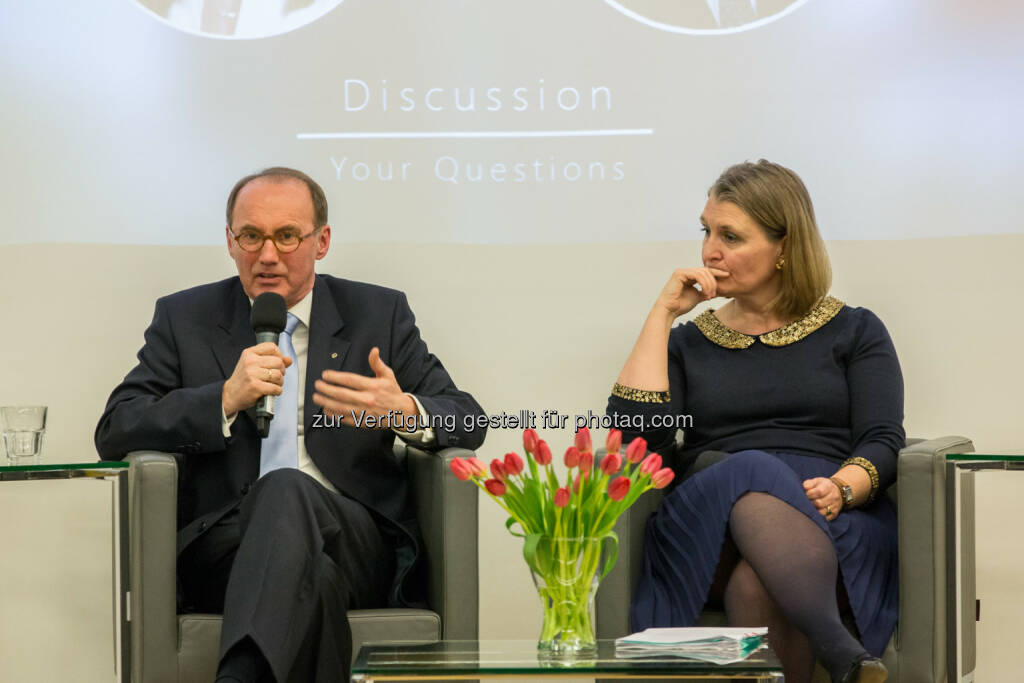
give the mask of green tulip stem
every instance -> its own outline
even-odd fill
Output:
[[[550,554],[536,562],[537,569],[546,568],[547,572],[537,572],[538,591],[544,605],[544,619],[539,647],[556,651],[594,648],[596,644],[590,610],[599,578],[597,574],[600,566],[602,539],[591,537],[568,538],[564,537],[553,537],[542,541],[538,548],[538,554]]]

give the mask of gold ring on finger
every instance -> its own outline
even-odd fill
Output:
[[[832,514],[832,509],[831,505],[828,505],[826,508],[826,516],[831,516]]]
[[[267,370],[267,374],[266,381],[269,382],[271,381],[273,374],[272,375],[272,370],[268,368]]]

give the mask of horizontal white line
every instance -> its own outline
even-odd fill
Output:
[[[595,137],[630,136],[647,136],[655,134],[652,128],[639,129],[568,130],[526,131],[442,131],[420,132],[351,132],[297,133],[297,138],[301,140],[330,139],[487,139]]]

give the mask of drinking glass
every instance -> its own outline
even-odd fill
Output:
[[[2,426],[2,438],[9,463],[14,465],[36,464],[38,460],[45,430],[47,406],[5,406],[0,409],[0,426]]]

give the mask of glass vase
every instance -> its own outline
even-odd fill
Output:
[[[565,538],[541,536],[533,540],[534,546],[531,550],[529,538],[524,550],[543,608],[543,622],[538,648],[544,654],[557,658],[573,658],[595,654],[597,649],[593,615],[593,602],[600,581],[611,567],[606,543],[602,537],[587,537]]]

